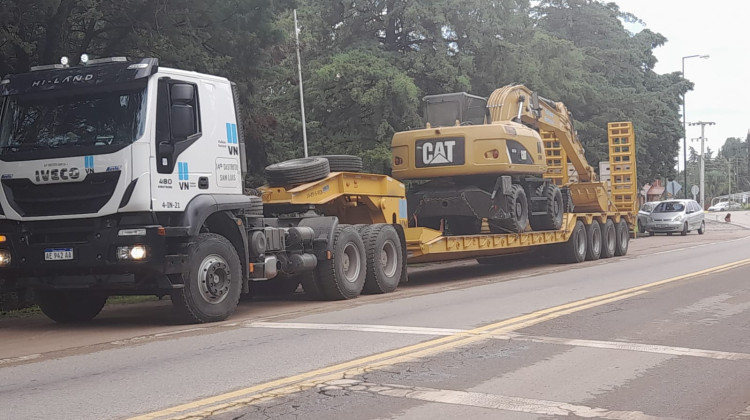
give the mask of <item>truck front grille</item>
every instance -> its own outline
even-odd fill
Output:
[[[86,214],[97,213],[111,198],[117,185],[121,172],[117,171],[94,173],[88,174],[82,182],[42,184],[38,185],[33,183],[28,179],[2,179],[2,186],[9,203],[13,209],[23,217],[32,217],[77,214]]]

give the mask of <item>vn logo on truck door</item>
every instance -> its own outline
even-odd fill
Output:
[[[461,165],[465,163],[465,143],[464,138],[456,137],[452,138],[446,138],[423,140],[416,141],[416,168],[443,166]]]
[[[230,156],[239,155],[239,151],[238,136],[237,125],[230,123],[226,123],[227,137],[227,149]]]
[[[190,190],[189,177],[189,170],[187,162],[178,162],[178,177],[179,183],[178,183],[180,190]]]

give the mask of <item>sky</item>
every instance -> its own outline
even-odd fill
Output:
[[[694,55],[709,55],[709,59],[691,58],[685,60],[685,77],[695,84],[694,90],[687,93],[685,101],[687,122],[715,122],[714,126],[705,126],[706,146],[711,148],[715,154],[729,137],[738,137],[744,140],[750,128],[750,84],[748,80],[750,73],[750,28],[747,23],[750,10],[750,1],[744,0],[612,0],[619,6],[621,11],[632,13],[643,21],[647,28],[668,38],[666,44],[655,49],[654,53],[658,61],[654,71],[660,74],[682,71],[682,57]],[[687,145],[700,151],[701,126],[687,126]],[[679,167],[682,168],[682,151],[680,151]],[[639,29],[628,27],[632,32]]]

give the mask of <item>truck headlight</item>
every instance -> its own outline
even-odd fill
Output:
[[[122,246],[117,248],[117,259],[121,261],[139,261],[145,259],[147,256],[147,248],[143,245],[135,245],[131,246]]]
[[[10,265],[11,261],[11,252],[8,250],[4,249],[0,249],[0,267],[5,267]]]

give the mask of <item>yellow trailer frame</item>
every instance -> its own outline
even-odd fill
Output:
[[[632,212],[566,213],[562,229],[553,231],[529,231],[521,233],[499,234],[484,234],[460,236],[445,236],[442,232],[428,228],[408,226],[405,191],[404,184],[388,176],[372,174],[339,172],[333,172],[323,179],[289,188],[264,186],[260,188],[264,205],[271,209],[287,206],[305,206],[316,209],[320,214],[338,217],[342,224],[366,224],[387,223],[399,226],[403,229],[407,254],[407,263],[419,263],[478,258],[524,253],[540,246],[568,242],[578,219],[588,225],[595,221],[603,223],[609,218],[616,224],[623,218],[631,227],[634,222]]]

